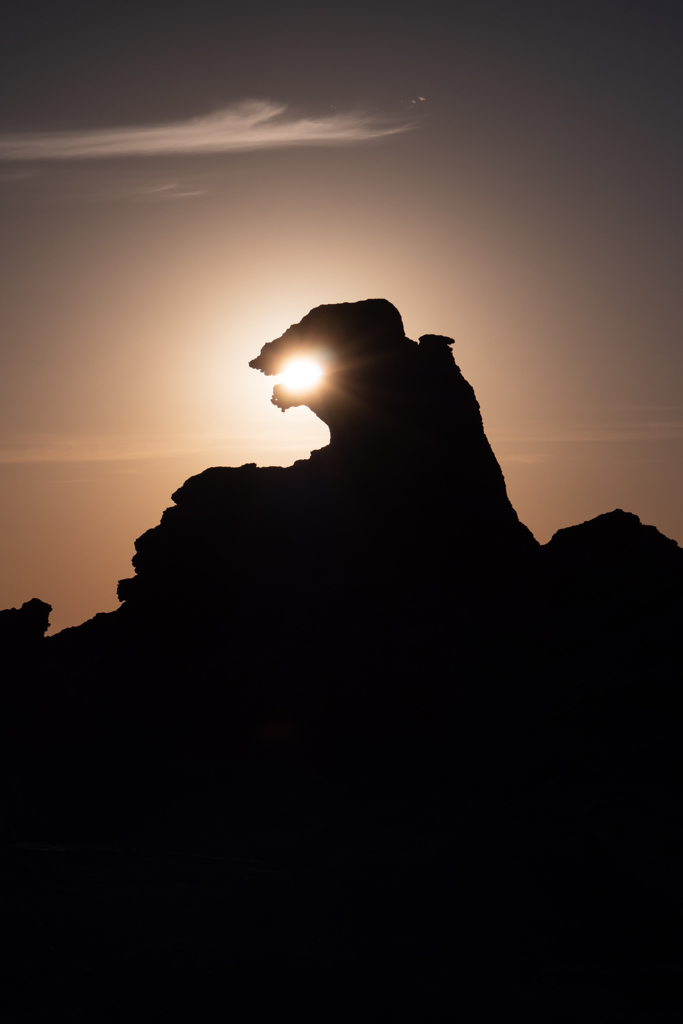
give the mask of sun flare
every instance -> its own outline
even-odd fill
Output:
[[[282,382],[289,389],[295,391],[305,390],[314,386],[322,375],[323,371],[319,365],[307,359],[298,359],[288,364],[282,375]]]

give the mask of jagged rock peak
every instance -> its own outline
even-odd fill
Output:
[[[399,311],[385,299],[371,299],[359,302],[319,306],[309,312],[300,322],[288,328],[280,338],[266,344],[249,366],[270,376],[280,374],[292,360],[307,359],[320,366],[324,374],[314,388],[298,393],[279,383],[274,389],[272,402],[282,410],[305,404],[330,427],[332,445],[338,448],[352,446],[413,444],[454,416],[481,425],[478,404],[471,387],[465,382],[449,351],[454,339],[433,335],[422,335],[418,344],[406,337]]]
[[[49,627],[49,616],[52,610],[52,606],[34,597],[22,605],[20,609],[12,608],[0,611],[0,644],[11,646],[29,646],[40,641]]]
[[[318,306],[280,337],[266,344],[250,366],[270,376],[282,373],[293,360],[306,359],[318,365],[323,372],[316,386],[299,392],[289,389],[286,383],[275,385],[272,402],[282,410],[305,404],[330,427],[329,454],[364,472],[366,477],[400,480],[400,491],[421,490],[436,512],[448,510],[450,515],[518,521],[507,496],[502,473],[485,435],[479,407],[473,390],[452,358],[452,338],[425,333],[417,343],[406,337],[399,311],[386,299]]]

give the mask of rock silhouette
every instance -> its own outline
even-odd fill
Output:
[[[331,444],[290,468],[211,469],[190,480],[172,496],[177,506],[166,512],[160,525],[137,540],[136,577],[119,583],[119,593],[132,614],[170,603],[175,609],[187,594],[194,608],[208,596],[214,612],[230,605],[229,589],[239,596],[229,614],[240,632],[249,626],[241,614],[245,593],[257,586],[249,603],[269,601],[263,576],[274,571],[292,596],[286,600],[304,612],[312,598],[357,586],[356,576],[364,577],[360,590],[373,590],[383,578],[414,574],[414,585],[430,586],[430,575],[451,572],[457,564],[529,551],[537,545],[527,528],[521,525],[508,499],[502,474],[485,435],[476,397],[453,361],[448,338],[425,336],[417,344],[406,338],[398,311],[384,300],[319,307],[277,340],[266,345],[250,365],[268,374],[278,373],[289,358],[305,356],[324,361],[326,372],[320,387],[297,397],[279,384],[272,400],[282,409],[305,403],[330,426]],[[201,607],[202,622],[210,611]]]
[[[266,814],[264,849],[281,849],[276,818],[296,795],[318,809],[315,828],[289,832],[290,858],[308,863],[313,835],[327,834],[330,806],[394,807],[396,836],[379,859],[407,858],[409,828],[431,836],[429,856],[416,875],[406,867],[404,893],[424,908],[391,940],[385,927],[400,889],[384,890],[362,856],[353,869],[363,892],[353,925],[332,925],[331,961],[416,960],[456,956],[473,978],[490,971],[514,989],[521,976],[558,977],[570,962],[579,978],[597,970],[646,972],[671,954],[666,938],[681,912],[680,684],[683,553],[676,543],[621,509],[564,530],[542,547],[518,520],[485,433],[476,396],[453,360],[451,339],[433,335],[407,339],[398,310],[386,300],[319,306],[262,350],[249,365],[275,376],[293,359],[310,359],[324,369],[318,386],[300,393],[276,384],[271,401],[282,410],[304,403],[330,427],[330,444],[290,467],[213,467],[183,483],[158,525],[136,540],[135,575],[119,582],[120,609],[43,640],[49,606],[35,600],[0,614],[7,672],[3,744],[8,785],[5,816],[10,834],[29,839],[147,835],[158,845],[189,829],[211,851],[233,849],[249,815]],[[302,940],[267,955],[292,966],[290,946],[306,964],[324,955]],[[352,875],[325,875],[324,892],[339,894]],[[253,960],[265,957],[267,920],[253,943]],[[455,898],[449,887],[453,874],[471,881]],[[430,875],[440,879],[438,895],[418,879]],[[359,907],[383,905],[374,924]],[[311,891],[300,906],[312,908],[321,897]]]
[[[24,649],[34,647],[42,640],[49,627],[49,615],[52,609],[49,605],[35,598],[24,603],[20,609],[13,608],[0,611],[0,646],[8,648],[17,648]]]
[[[323,451],[325,459],[345,475],[344,484],[355,478],[363,488],[364,501],[381,496],[392,501],[396,512],[403,513],[407,499],[410,514],[430,514],[453,524],[472,522],[519,524],[507,496],[503,476],[484,433],[480,412],[473,390],[463,378],[451,355],[452,339],[431,335],[421,336],[418,345],[406,338],[398,310],[383,299],[318,307],[265,348],[249,365],[268,375],[279,374],[289,360],[303,357],[323,365],[325,372],[319,386],[296,396],[283,383],[274,388],[272,402],[283,410],[296,405],[306,405],[330,427],[330,446]]]

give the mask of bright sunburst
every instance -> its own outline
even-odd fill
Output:
[[[322,368],[318,364],[306,359],[298,359],[288,364],[282,376],[282,382],[291,390],[298,391],[307,389],[313,386],[317,383],[323,372]]]

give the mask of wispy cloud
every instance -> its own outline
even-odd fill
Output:
[[[95,435],[79,434],[69,435],[43,434],[0,436],[0,464],[115,462],[171,458],[204,453],[208,458],[220,460],[212,464],[238,465],[265,456],[280,459],[301,457],[301,448],[310,443],[310,434],[304,430],[281,438],[262,431],[227,435],[211,432],[158,435]]]
[[[201,154],[251,150],[301,145],[337,145],[355,143],[408,131],[416,126],[414,122],[384,120],[375,115],[347,112],[319,118],[297,118],[286,115],[287,106],[263,100],[250,100],[207,115],[195,117],[185,121],[152,126],[0,135],[0,161],[97,159],[124,156],[148,156],[178,154]]]
[[[226,447],[227,439],[214,434],[207,433],[191,435],[139,436],[129,435],[29,435],[0,438],[0,464],[42,462],[90,462],[130,460],[174,456]]]
[[[543,429],[516,432],[488,431],[489,438],[497,442],[514,443],[541,442],[591,442],[652,441],[675,440],[683,439],[683,421],[624,423],[607,425],[601,424],[578,424],[574,427],[563,430]],[[528,461],[528,456],[507,456],[507,460]]]
[[[532,464],[538,464],[548,461],[550,457],[548,454],[534,453],[528,454],[514,454],[498,456],[498,460],[502,462],[514,462]]]

